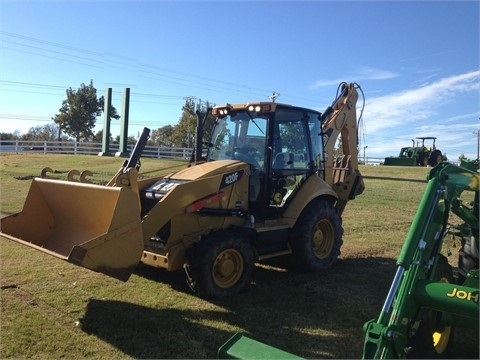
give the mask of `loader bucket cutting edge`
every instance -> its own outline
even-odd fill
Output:
[[[140,259],[143,251],[143,236],[138,195],[127,187],[110,187],[83,183],[35,178],[32,182],[22,212],[2,218],[0,222],[0,235],[14,241],[80,266],[126,281],[134,270]]]

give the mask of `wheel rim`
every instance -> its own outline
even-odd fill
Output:
[[[442,331],[433,331],[432,335],[434,348],[437,354],[442,354],[446,349],[448,345],[451,334],[451,332],[452,328],[450,326],[446,326]],[[448,278],[444,277],[443,277],[438,281],[446,283],[450,283],[449,282]]]
[[[438,354],[442,354],[446,349],[448,344],[451,333],[451,327],[445,327],[445,329],[441,332],[433,332],[432,337],[433,335],[433,345],[435,350]]]
[[[331,222],[327,219],[323,219],[318,222],[313,235],[313,250],[317,258],[323,259],[329,256],[333,248],[335,241],[335,233],[334,228]]]
[[[216,285],[222,288],[229,288],[235,285],[238,281],[242,275],[243,271],[244,265],[243,259],[241,255],[237,250],[233,249],[228,249],[221,252],[217,257],[214,262],[212,272],[213,279]]]

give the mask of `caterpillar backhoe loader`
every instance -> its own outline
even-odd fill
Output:
[[[7,238],[92,270],[126,281],[139,262],[171,271],[184,268],[189,285],[201,297],[219,297],[233,295],[246,287],[252,278],[255,261],[291,253],[300,268],[313,271],[332,267],[340,253],[343,231],[341,216],[347,202],[364,191],[363,181],[357,165],[358,144],[356,107],[359,85],[342,83],[333,104],[323,112],[273,102],[255,102],[246,104],[215,106],[207,111],[207,115],[216,117],[210,141],[203,142],[202,130],[206,119],[199,116],[195,156],[188,167],[168,175],[139,179],[140,158],[149,136],[149,129],[145,128],[129,158],[105,186],[88,183],[87,177],[80,175],[80,181],[49,180],[48,175],[33,180],[22,211],[1,219],[1,235]],[[334,145],[340,135],[342,140],[343,157],[334,159]]]

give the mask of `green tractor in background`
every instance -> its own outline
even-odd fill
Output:
[[[411,147],[405,147],[401,149],[398,157],[386,157],[384,163],[387,166],[415,166],[428,167],[426,166],[434,167],[439,163],[447,160],[446,156],[442,155],[441,151],[435,147],[435,143],[436,137],[417,137],[417,142],[412,138],[413,143]],[[432,146],[425,146],[425,140],[432,140]],[[421,141],[421,145],[419,145],[420,139]]]

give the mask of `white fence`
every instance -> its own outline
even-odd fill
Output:
[[[0,140],[0,152],[12,152],[16,153],[25,152],[68,154],[74,154],[97,155],[102,152],[102,144],[98,143],[67,141],[33,141],[11,140]],[[156,158],[184,159],[186,160],[190,159],[193,150],[189,148],[167,147],[161,146],[146,146],[142,155],[143,157]],[[371,165],[378,165],[383,164],[384,158],[368,157],[359,157],[360,164]],[[109,152],[113,157],[119,150],[119,144],[110,144]],[[128,155],[133,149],[134,145],[128,145],[127,150]]]
[[[102,153],[102,144],[98,143],[67,141],[33,141],[11,140],[2,140],[0,143],[0,152],[12,152],[16,153],[25,152],[47,153],[68,154],[74,154],[97,155]],[[186,148],[155,146],[146,146],[142,155],[143,157],[158,158],[183,159],[189,159],[193,149]],[[110,144],[109,150],[109,154],[113,156],[119,151],[119,144]],[[127,151],[128,155],[133,149],[134,145],[127,145]]]
[[[364,157],[366,158],[361,157],[360,156],[358,160],[361,165],[383,165],[385,158],[375,157]]]

